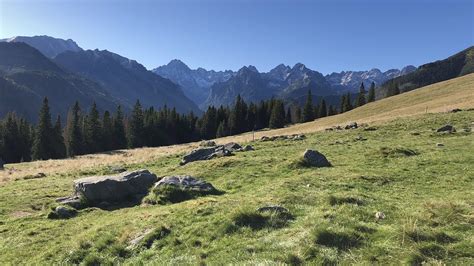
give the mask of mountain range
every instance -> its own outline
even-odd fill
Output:
[[[446,59],[427,64],[420,67],[407,66],[399,70],[393,69],[383,72],[376,68],[366,71],[346,71],[324,75],[297,62],[293,67],[281,64],[267,72],[259,72],[253,65],[245,66],[237,71],[215,71],[202,68],[192,69],[181,61],[176,59],[150,71],[136,61],[106,50],[84,50],[72,40],[66,40],[44,36],[16,37],[0,40],[0,117],[11,111],[15,111],[31,120],[35,119],[43,96],[49,98],[53,114],[65,115],[68,109],[76,100],[80,101],[85,110],[95,101],[101,110],[113,110],[119,103],[129,112],[137,99],[146,107],[174,107],[181,113],[192,111],[198,114],[209,106],[231,105],[239,94],[246,102],[255,102],[273,97],[283,98],[288,103],[302,103],[309,89],[317,100],[323,97],[335,103],[342,93],[358,93],[361,82],[368,88],[373,81],[378,86],[377,93],[378,98],[384,97],[391,86],[399,86],[403,92],[436,82],[474,72],[474,53],[472,47]]]
[[[79,100],[84,109],[88,109],[95,100],[100,110],[114,110],[118,104],[122,105],[125,111],[130,110],[136,100],[140,100],[143,106],[159,108],[166,105],[171,108],[175,107],[181,113],[192,111],[199,114],[200,110],[195,103],[186,97],[180,87],[171,81],[153,73],[137,62],[108,51],[90,50],[84,50],[71,40],[63,40],[45,36],[36,36],[32,37],[17,37],[3,40],[0,44],[0,77],[5,85],[0,88],[2,95],[0,111],[0,117],[13,110],[34,122],[43,97],[49,97],[51,108],[53,114],[61,114],[64,118],[68,109],[75,101]]]
[[[339,95],[347,92],[354,93],[358,92],[361,82],[367,87],[373,82],[378,86],[393,78],[405,75],[417,69],[413,66],[408,66],[401,69],[393,69],[383,72],[375,68],[368,71],[345,71],[324,76],[319,72],[309,69],[303,64],[299,63],[292,67],[281,64],[266,73],[261,73],[253,66],[245,66],[235,72],[229,70],[221,71],[208,70],[201,68],[193,70],[180,60],[174,59],[166,65],[155,68],[152,72],[167,78],[180,85],[187,96],[203,109],[211,105],[231,105],[238,93],[247,101],[257,101],[273,97],[298,98],[307,93],[308,89],[312,90],[313,95],[325,96],[332,95]]]

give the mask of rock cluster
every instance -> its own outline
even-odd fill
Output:
[[[285,135],[273,136],[269,137],[265,136],[261,137],[260,141],[268,141],[285,140],[303,140],[307,137],[303,134],[294,134],[290,135]]]
[[[352,122],[344,126],[339,126],[341,125],[330,127],[331,128],[326,128],[325,131],[332,131],[345,130],[356,129],[361,127],[365,127],[368,125],[366,124],[362,124],[360,125],[356,123],[358,122]],[[371,128],[366,131],[376,130],[376,128]]]
[[[170,185],[173,186],[178,187],[184,190],[189,190],[203,192],[213,192],[217,191],[215,187],[211,184],[202,180],[200,180],[191,176],[185,175],[180,176],[168,176],[164,177],[154,185],[154,189],[162,186],[166,186]]]
[[[91,206],[101,206],[118,203],[126,201],[135,201],[140,199],[146,195],[148,191],[158,179],[157,176],[151,173],[147,170],[137,170],[139,171],[128,172],[113,176],[95,176],[79,179],[74,181],[74,195],[70,197],[58,199],[58,202],[77,208],[84,204]]]
[[[209,160],[214,158],[230,156],[233,155],[233,152],[244,151],[248,151],[253,150],[253,147],[248,145],[244,148],[236,142],[231,142],[224,145],[220,145],[216,146],[200,148],[191,151],[191,152],[184,156],[179,165],[184,165],[191,162],[203,160]]]

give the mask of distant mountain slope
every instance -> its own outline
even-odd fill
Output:
[[[200,112],[199,108],[189,99],[184,94],[181,88],[168,79],[159,76],[153,73],[137,62],[108,51],[96,49],[76,52],[68,51],[58,55],[53,59],[57,64],[72,72],[83,76],[99,83],[112,96],[117,99],[124,105],[131,108],[138,98],[145,107],[161,107],[165,105],[169,107],[174,107],[181,112]]]
[[[235,73],[229,70],[225,71],[217,71],[211,70],[209,71],[203,68],[200,68],[192,70],[185,64],[181,61],[176,59],[171,61],[166,65],[161,66],[152,70],[155,73],[171,80],[175,83],[181,86],[186,96],[196,103],[197,105],[201,105],[206,100],[210,90],[210,88],[213,84],[226,81],[234,75]]]
[[[5,39],[0,40],[0,41],[5,42],[23,42],[35,48],[49,58],[53,58],[57,55],[63,52],[68,51],[81,51],[82,49],[74,41],[70,39],[66,40],[55,38],[48,36],[34,36],[30,37],[24,36],[19,36],[11,38]]]
[[[323,96],[332,94],[331,86],[321,73],[309,69],[300,63],[291,68],[284,65],[279,65],[267,73],[259,73],[255,67],[251,66],[241,68],[233,77],[224,82],[214,84],[211,88],[209,96],[204,105],[209,106],[231,105],[235,99],[236,96],[240,94],[245,101],[250,102],[255,102],[273,97],[277,97],[285,99],[297,98],[306,95],[309,89],[315,95]]]
[[[366,88],[369,88],[373,81],[376,85],[376,86],[380,86],[388,80],[397,77],[410,73],[416,70],[416,67],[412,66],[407,66],[400,70],[393,69],[383,72],[376,68],[372,69],[368,71],[345,71],[337,73],[335,72],[325,76],[327,80],[336,91],[342,92],[346,92],[348,91],[354,93],[358,92],[361,83],[363,82]]]
[[[69,107],[77,100],[81,101],[82,108],[87,109],[95,101],[101,109],[114,110],[117,103],[103,88],[96,83],[79,76],[65,72],[36,49],[22,42],[0,42],[0,117],[3,117],[7,112],[14,111],[32,121],[36,121],[40,105],[44,97],[49,97],[51,110],[53,115],[61,114],[64,119]]]
[[[416,71],[403,76],[392,79],[386,82],[378,92],[379,98],[390,94],[390,91],[397,87],[398,87],[401,92],[410,91],[414,89],[450,79],[462,76],[470,73],[474,73],[474,45],[458,53],[443,60],[440,60],[420,66]]]

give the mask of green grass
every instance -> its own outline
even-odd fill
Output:
[[[292,265],[309,264],[420,264],[425,261],[434,264],[474,265],[474,135],[470,132],[461,132],[463,128],[470,128],[474,118],[474,111],[464,111],[457,113],[431,114],[405,119],[399,119],[384,125],[378,125],[374,132],[361,129],[310,134],[305,141],[254,142],[255,151],[237,153],[233,156],[179,166],[180,156],[173,155],[138,165],[126,165],[128,170],[146,168],[160,176],[176,174],[192,175],[210,182],[224,194],[203,196],[172,204],[139,206],[109,211],[93,208],[82,209],[76,217],[66,220],[47,220],[47,213],[55,204],[55,198],[68,195],[72,192],[72,180],[89,175],[106,174],[107,168],[99,168],[94,171],[74,172],[35,179],[9,181],[0,187],[0,265],[65,263],[90,265],[99,264],[136,264],[140,262],[160,264],[270,264],[279,263]],[[334,166],[325,168],[300,167],[296,165],[306,148],[319,150]],[[289,209],[291,216],[257,212],[256,208],[274,203]],[[451,122],[459,132],[452,134],[437,134],[432,130]],[[144,233],[149,232],[138,246],[128,249],[129,241]],[[379,210],[385,213],[386,219],[376,221],[374,214]],[[367,141],[354,141],[361,134]],[[445,147],[436,147],[436,143],[443,143]]]

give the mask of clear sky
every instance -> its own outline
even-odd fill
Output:
[[[381,69],[400,68],[409,64],[418,65],[438,59],[442,59],[474,44],[474,0],[328,0],[324,1],[282,0],[178,0],[156,1],[132,0],[0,0],[0,38],[15,36],[47,35],[74,40],[85,49],[106,49],[138,61],[150,69],[167,63],[174,58],[181,59],[192,68],[201,67],[218,70],[230,69],[237,70],[244,65],[254,65],[261,71],[267,71],[281,63],[291,65],[300,62],[325,74],[345,70],[364,70],[376,67]]]

